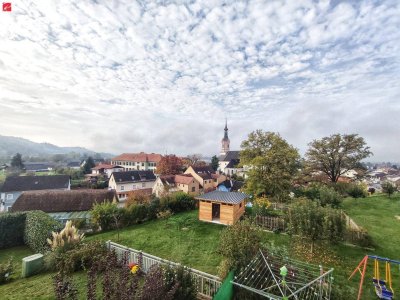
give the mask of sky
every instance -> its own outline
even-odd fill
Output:
[[[0,11],[0,134],[27,138],[36,142],[49,142],[61,146],[82,146],[96,151],[115,153],[142,151],[183,155],[199,152],[206,156],[218,154],[226,117],[228,121],[231,150],[239,150],[241,141],[252,131],[258,129],[277,132],[303,154],[312,140],[336,133],[358,133],[364,138],[374,154],[371,161],[400,161],[399,115],[400,111],[400,1],[299,1],[257,1],[85,1],[34,1],[14,0],[11,12]]]

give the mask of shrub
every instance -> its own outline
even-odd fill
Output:
[[[224,270],[239,269],[247,264],[253,257],[260,247],[261,238],[259,229],[250,222],[250,220],[244,220],[234,223],[233,225],[226,228],[221,232],[219,248],[218,249],[219,253],[223,256],[226,261],[221,263],[221,265],[225,265]],[[219,277],[224,278],[226,274],[222,274],[222,271]],[[222,267],[219,268],[222,270]]]
[[[388,181],[385,181],[382,185],[382,189],[384,193],[385,193],[390,197],[396,190],[396,189],[395,185]]]
[[[174,300],[193,300],[197,299],[197,291],[194,279],[193,278],[189,269],[180,265],[173,268],[168,266],[165,270],[165,277],[167,288],[167,290],[175,290],[173,297]]]
[[[78,292],[76,287],[72,279],[59,272],[54,276],[53,277],[53,284],[55,295],[57,300],[71,299],[77,299],[78,297],[77,296]]]
[[[96,203],[93,207],[91,211],[92,221],[95,224],[103,230],[109,230],[115,227],[115,216],[121,213],[121,212],[116,203],[106,202],[102,202],[104,203]]]
[[[79,235],[77,229],[72,225],[72,221],[70,219],[68,222],[67,220],[65,227],[59,233],[53,232],[52,233],[53,238],[51,239],[47,239],[48,243],[53,251],[57,249],[58,248],[62,248],[65,250],[67,250],[73,247],[77,244],[81,242],[84,236],[84,234]]]
[[[125,202],[125,207],[129,207],[131,205],[145,204],[150,203],[151,199],[151,195],[139,190],[134,191],[128,192],[128,196]]]
[[[171,195],[167,195],[161,198],[160,201],[160,210],[165,210],[169,209],[173,212],[176,213],[190,210],[195,209],[196,202],[195,201],[193,197],[189,195],[182,192],[178,192]]]
[[[105,244],[101,241],[91,241],[87,242],[84,242],[75,246],[67,251],[65,251],[61,248],[57,249],[45,256],[45,266],[48,271],[53,271],[57,270],[63,273],[71,273],[83,269],[88,269],[99,261],[101,261],[106,254],[107,253]]]
[[[22,245],[24,244],[24,231],[26,215],[25,213],[18,212],[16,213],[0,213],[0,249],[12,247]]]
[[[347,192],[348,195],[354,198],[364,198],[368,196],[367,188],[360,184],[355,184],[353,183],[348,185]]]
[[[368,191],[370,194],[374,194],[376,190],[374,189],[376,188],[370,187],[368,190]]]
[[[137,224],[142,222],[146,220],[148,215],[148,208],[146,205],[140,204],[138,205],[132,205],[127,208],[127,219],[129,224]]]
[[[10,280],[10,277],[13,271],[13,260],[11,257],[6,263],[0,264],[0,285],[5,283]]]
[[[49,246],[46,240],[51,237],[51,233],[62,229],[62,224],[51,217],[45,213],[41,211],[31,211],[26,213],[26,218],[24,234],[24,238],[25,244],[37,253],[44,253],[49,250]]]
[[[322,206],[330,206],[336,208],[340,206],[342,199],[342,198],[341,194],[332,187],[330,187],[325,185],[314,183],[316,184],[312,184],[308,187],[303,190],[303,195],[309,199],[314,200],[318,200]]]
[[[267,197],[263,196],[259,196],[261,197],[256,197],[253,202],[253,210],[256,215],[267,216],[271,214],[271,212],[270,208],[271,204]]]

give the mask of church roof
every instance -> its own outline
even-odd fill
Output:
[[[240,156],[240,151],[228,151],[225,155],[221,156],[219,160],[222,161],[241,160],[240,159],[239,154]]]

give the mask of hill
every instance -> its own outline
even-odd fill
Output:
[[[23,138],[10,136],[4,136],[0,135],[0,158],[9,158],[16,153],[20,153],[24,156],[38,157],[48,156],[58,154],[63,154],[74,153],[82,155],[86,154],[89,155],[93,155],[97,152],[81,147],[61,147],[48,143],[37,143]],[[114,155],[107,153],[98,153],[103,157],[111,157]]]

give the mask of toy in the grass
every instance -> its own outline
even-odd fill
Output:
[[[369,258],[374,260],[374,277],[372,278],[372,282],[374,286],[376,294],[379,299],[388,300],[392,300],[394,296],[394,291],[392,285],[391,264],[395,264],[400,266],[400,261],[390,259],[372,255],[366,255],[361,261],[350,276],[349,279],[351,279],[358,270],[361,276],[359,287],[359,291],[357,300],[360,300],[361,298],[363,283]],[[379,262],[385,262],[385,279],[380,279],[380,271]]]
[[[139,265],[136,263],[130,263],[128,266],[131,271],[132,274],[136,274],[140,269]]]

